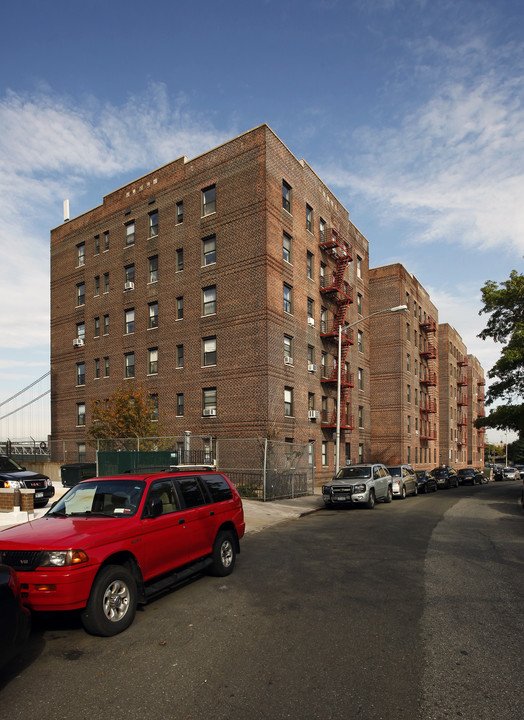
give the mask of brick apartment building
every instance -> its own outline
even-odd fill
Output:
[[[479,361],[475,356],[468,354],[468,430],[467,461],[469,466],[480,467],[484,466],[485,452],[485,428],[477,429],[474,425],[475,419],[485,416],[485,410],[484,406],[485,398],[485,379],[483,369]]]
[[[469,465],[480,466],[484,465],[484,432],[476,430],[473,424],[477,417],[482,416],[484,412],[484,377],[483,370],[478,360],[473,355],[468,355],[466,347],[458,332],[448,324],[440,324],[439,329],[440,403],[440,463],[461,467]]]
[[[438,343],[438,311],[431,301],[428,293],[414,276],[399,263],[370,269],[369,280],[370,313],[382,313],[370,319],[370,367],[372,388],[371,399],[371,425],[373,454],[376,459],[387,464],[411,463],[415,469],[431,469],[439,460],[438,443],[439,406],[438,398],[439,376]],[[407,305],[405,313],[394,314],[381,312],[400,305]]]
[[[185,431],[215,437],[266,437],[303,443],[315,441],[314,461],[318,478],[333,474],[337,387],[337,326],[353,322],[371,311],[368,293],[368,242],[350,220],[347,211],[304,161],[296,159],[268,126],[262,125],[196,158],[176,160],[103,197],[103,204],[51,230],[51,303],[52,439],[72,442],[82,453],[92,400],[103,400],[125,382],[138,381],[155,400],[163,434],[181,436]],[[342,345],[341,419],[342,435],[341,461],[371,459],[369,343],[365,327],[356,344],[350,329]]]

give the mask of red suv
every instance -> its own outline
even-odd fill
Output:
[[[105,636],[114,635],[126,629],[133,621],[137,604],[145,604],[150,597],[205,569],[221,577],[232,572],[245,528],[242,501],[235,487],[225,475],[210,470],[175,472],[95,478],[84,481],[69,490],[42,518],[0,532],[0,562],[15,569],[19,575],[24,605],[36,611],[81,610],[82,623],[89,633]]]

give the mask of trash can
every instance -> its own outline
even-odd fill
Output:
[[[62,465],[60,469],[61,471],[61,478],[62,486],[69,488],[74,486],[84,479],[88,479],[96,476],[96,463],[69,463],[71,464]]]

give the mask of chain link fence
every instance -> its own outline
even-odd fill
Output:
[[[159,471],[182,465],[212,465],[229,476],[236,486],[242,497],[264,501],[309,495],[314,493],[314,474],[312,445],[272,441],[264,438],[213,438],[209,436],[199,436],[188,433],[182,436],[147,438],[127,438],[99,440],[87,443],[67,440],[59,441],[24,443],[1,443],[0,450],[10,455],[19,462],[51,463],[58,466],[57,473],[62,465],[97,463],[98,475],[125,472]]]

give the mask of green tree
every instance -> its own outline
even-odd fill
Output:
[[[476,421],[477,427],[485,426],[501,429],[509,429],[518,432],[520,437],[524,437],[524,404],[518,402],[524,398],[524,276],[513,269],[508,280],[499,284],[493,281],[487,281],[481,290],[483,306],[478,314],[486,313],[490,315],[486,327],[478,336],[485,340],[489,338],[503,345],[500,358],[488,372],[488,378],[495,380],[489,387],[486,399],[487,405],[497,402],[504,403],[497,407],[487,416]]]
[[[156,437],[162,432],[158,422],[153,420],[156,412],[155,403],[142,386],[131,383],[127,383],[118,389],[106,400],[102,401],[93,400],[91,407],[91,423],[87,429],[87,436],[93,440],[117,438],[137,438]]]

